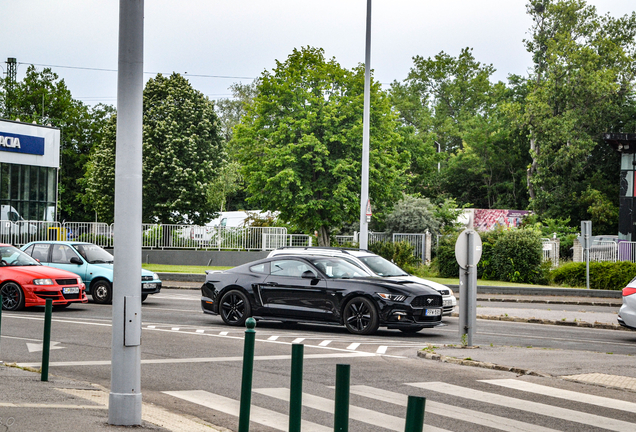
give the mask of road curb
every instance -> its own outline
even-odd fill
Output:
[[[539,324],[556,325],[577,327],[602,329],[619,330],[630,330],[617,324],[603,323],[598,322],[590,323],[582,321],[575,321],[553,320],[533,318],[523,318],[507,316],[477,315],[477,319],[493,320],[498,321],[517,322]],[[459,313],[452,313],[451,317],[459,317]]]
[[[542,298],[536,299],[528,299],[527,297],[522,299],[516,298],[500,298],[482,297],[478,297],[476,301],[493,302],[527,303],[544,304],[570,305],[593,306],[621,307],[622,301],[613,302],[609,301],[601,302],[590,301],[586,300],[582,301],[578,300],[554,300]]]
[[[445,363],[455,364],[465,366],[479,367],[487,369],[511,372],[520,375],[526,375],[544,377],[553,377],[553,375],[528,369],[499,365],[494,363],[477,361],[469,359],[460,359],[429,352],[418,351],[417,356],[425,359],[439,361]]]

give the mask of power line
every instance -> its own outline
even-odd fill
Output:
[[[18,64],[23,65],[31,65],[35,66],[48,67],[61,68],[83,70],[97,71],[114,72],[118,71],[115,69],[95,68],[89,67],[67,66],[59,65],[55,65],[39,64],[27,62],[18,62]],[[207,78],[232,79],[257,79],[253,77],[237,76],[210,75],[202,74],[189,74],[186,72],[184,72],[184,76],[200,77]],[[143,72],[146,74],[156,75],[162,72]],[[167,75],[167,72],[162,74]]]

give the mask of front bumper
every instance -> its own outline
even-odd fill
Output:
[[[142,294],[156,294],[160,292],[162,286],[162,282],[160,281],[153,281],[151,282],[146,282],[142,283],[141,290],[142,290]]]
[[[440,325],[442,322],[443,307],[412,308],[409,305],[395,304],[386,304],[383,308],[381,305],[380,318],[380,324],[390,329],[394,329],[417,326],[426,327],[434,327]]]
[[[43,286],[29,285],[23,286],[25,298],[25,307],[42,306],[46,306],[46,299],[51,299],[53,306],[60,305],[64,305],[70,303],[87,303],[88,299],[86,295],[84,284],[79,284],[79,293],[69,294],[63,294],[63,288],[68,288],[70,287],[50,286]],[[77,285],[72,287],[78,287]]]

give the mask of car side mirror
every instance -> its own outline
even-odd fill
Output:
[[[83,263],[81,259],[75,256],[74,256],[70,259],[70,263],[80,265],[84,264]]]
[[[301,277],[304,279],[315,279],[317,276],[311,270],[307,270],[303,272]]]

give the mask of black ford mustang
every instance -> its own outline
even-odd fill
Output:
[[[202,287],[202,308],[204,313],[219,314],[227,325],[242,326],[250,315],[256,319],[298,322],[309,322],[345,325],[348,331],[355,334],[372,334],[381,326],[411,333],[440,324],[442,315],[442,296],[436,291],[418,283],[390,281],[371,276],[362,269],[341,258],[321,256],[289,256],[279,255],[239,266],[229,270],[207,272],[206,281]]]

